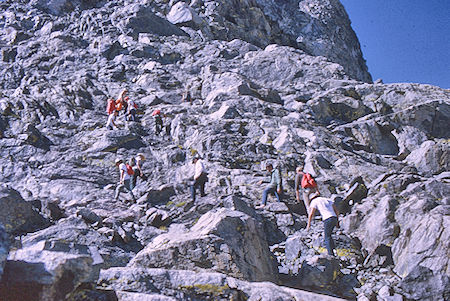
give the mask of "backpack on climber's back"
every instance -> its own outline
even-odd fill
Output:
[[[113,99],[109,99],[107,103],[107,107],[106,110],[108,115],[112,114],[114,112],[115,108],[115,100]]]
[[[135,174],[134,173],[132,166],[128,164],[126,164],[127,174],[131,176]]]
[[[304,174],[301,181],[301,187],[305,189],[308,188],[316,188],[317,186],[317,184],[313,177],[308,173],[304,173]]]

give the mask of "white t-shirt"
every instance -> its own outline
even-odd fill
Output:
[[[128,106],[127,108],[129,112],[131,109],[136,109],[135,106],[135,102],[133,100],[129,100],[128,102]]]
[[[130,179],[130,176],[127,171],[126,165],[123,163],[122,162],[119,166],[119,171],[122,172],[120,171],[124,170],[124,180],[126,180]]]
[[[325,220],[336,215],[333,208],[333,201],[330,200],[324,197],[317,197],[312,200],[310,204],[310,208],[314,208],[318,210],[322,216],[322,220]]]
[[[113,126],[113,123],[111,122],[115,121],[116,117],[114,113],[113,113],[109,115],[107,122],[106,127]]]
[[[136,156],[135,159],[136,162],[136,166],[142,167],[143,161],[145,160],[142,160],[140,156]]]
[[[200,176],[202,172],[205,172],[205,168],[202,162],[203,161],[199,159],[195,164],[195,168],[194,177],[195,179],[199,177]]]

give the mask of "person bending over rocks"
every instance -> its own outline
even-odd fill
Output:
[[[117,187],[116,186],[115,197],[115,201],[119,200],[119,196],[124,187],[128,190],[134,202],[136,201],[135,197],[132,191],[133,187],[131,179],[132,174],[133,176],[133,171],[132,167],[127,164],[124,164],[122,159],[116,159],[115,162],[116,167],[118,167],[120,175],[120,180]]]
[[[189,88],[186,88],[186,89],[183,94],[182,97],[182,102],[186,102],[187,103],[192,104],[192,98],[190,93]]]
[[[203,163],[199,155],[196,155],[193,159],[192,163],[194,164],[194,180],[190,187],[191,195],[192,200],[195,201],[196,195],[196,190],[198,186],[200,189],[200,194],[202,197],[206,195],[204,189],[205,191],[205,184],[208,180],[207,173]]]
[[[269,182],[263,180],[259,182],[260,185],[264,183],[269,183],[264,190],[262,196],[262,201],[260,205],[256,207],[259,208],[265,207],[269,193],[273,193],[275,196],[277,200],[277,202],[280,202],[280,196],[282,192],[281,183],[281,177],[279,169],[274,169],[272,164],[270,163],[266,165],[266,170],[270,173],[271,177]]]
[[[314,193],[320,195],[317,185],[315,181],[310,174],[303,172],[303,166],[300,165],[296,168],[295,185],[296,198],[297,202],[300,202],[300,186],[302,189],[302,196],[306,211],[307,216],[310,211],[310,195]]]
[[[144,162],[145,158],[144,154],[140,153],[138,153],[136,157],[130,159],[130,167],[131,165],[133,169],[132,184],[133,187],[136,187],[137,178],[140,177],[143,181],[147,180],[148,177],[145,175],[144,174],[142,170],[143,160]]]
[[[306,230],[309,231],[316,210],[318,210],[322,218],[324,225],[324,243],[328,253],[328,255],[334,256],[335,245],[331,235],[335,226],[339,228],[338,211],[333,201],[328,199],[324,197],[319,197],[317,193],[312,196],[310,205],[310,209],[307,226]]]
[[[118,111],[114,110],[114,112],[108,116],[108,119],[106,124],[106,128],[109,130],[113,130],[114,128],[118,129],[118,127],[115,122],[118,115]]]

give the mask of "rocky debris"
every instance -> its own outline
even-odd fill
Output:
[[[98,300],[175,298],[208,299],[317,299],[317,293],[363,300],[385,299],[448,300],[447,252],[449,187],[448,158],[449,91],[428,85],[372,83],[342,4],[334,0],[275,1],[271,0],[239,1],[196,0],[192,1],[87,1],[69,0],[47,1],[0,1],[0,148],[2,221],[17,253],[41,244],[54,249],[36,251],[36,255],[50,252],[60,258],[90,255],[78,251],[96,248],[104,261],[97,266],[105,271],[120,271],[123,284],[112,278],[105,282],[108,287],[78,279],[65,289],[50,292],[59,296],[73,290],[71,297]],[[336,229],[337,258],[323,258],[322,225],[317,219],[307,233],[304,206],[295,199],[294,180],[296,166],[301,163],[317,180],[322,196],[333,198],[341,210],[341,229]],[[138,152],[146,156],[143,167],[147,180],[138,178],[134,191],[138,203],[112,199],[119,175],[113,161],[135,157]],[[137,122],[125,122],[122,113],[117,120],[120,130],[104,130],[106,100],[126,87],[138,106]],[[265,209],[254,209],[261,199],[262,187],[257,183],[266,176],[263,166],[270,161],[280,168],[283,180],[283,204],[270,199]],[[207,195],[191,202],[189,192],[192,175],[191,157],[201,153],[208,170]],[[155,289],[145,281],[132,282],[140,276],[138,271],[151,275],[164,274]],[[165,131],[155,134],[154,109],[163,111]],[[200,288],[193,282],[173,283],[205,276]],[[193,96],[190,103],[180,102],[185,90]],[[18,290],[27,291],[27,284],[17,284]],[[258,280],[279,281],[274,284]]]

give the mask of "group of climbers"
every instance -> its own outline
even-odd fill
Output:
[[[297,202],[300,202],[300,190],[302,190],[302,197],[308,219],[307,230],[309,230],[315,214],[318,210],[322,218],[324,225],[324,240],[327,251],[329,255],[334,255],[334,242],[331,236],[334,227],[339,227],[338,212],[333,202],[327,198],[321,197],[317,184],[314,179],[310,174],[303,171],[303,166],[298,166],[296,170],[294,190]],[[131,158],[127,164],[121,159],[117,159],[114,164],[119,168],[120,178],[118,185],[115,192],[115,199],[118,200],[120,193],[124,188],[129,191],[133,201],[136,201],[133,191],[139,176],[144,180],[147,179],[142,170],[142,163],[145,159],[144,154],[140,153],[135,157]],[[117,100],[109,99],[107,107],[108,118],[107,125],[108,129],[118,128],[116,121],[119,112],[123,110],[126,121],[136,121],[136,104],[127,95],[128,91],[125,89],[121,91]],[[277,202],[281,202],[283,190],[282,185],[281,173],[279,168],[275,168],[271,163],[267,163],[266,169],[270,174],[270,181],[260,181],[259,184],[268,183],[262,193],[262,202],[255,207],[259,209],[266,206],[269,194],[274,194]],[[197,188],[199,188],[201,197],[205,196],[205,184],[208,180],[207,172],[200,156],[196,154],[192,161],[194,169],[193,181],[190,185],[191,200],[195,201]],[[162,116],[163,118],[164,114],[157,108],[152,114],[155,120],[155,133],[159,136],[164,127]],[[191,102],[191,98],[188,90],[183,95],[182,101]]]
[[[136,121],[136,113],[137,107],[136,103],[127,96],[128,91],[127,89],[123,89],[116,100],[113,98],[108,99],[106,111],[108,115],[108,119],[106,127],[110,129],[118,128],[116,121],[119,112],[123,112],[123,115],[126,121]]]
[[[139,176],[143,180],[147,179],[142,170],[142,165],[145,158],[144,154],[138,153],[136,157],[130,158],[127,164],[121,159],[116,159],[115,162],[116,167],[118,167],[119,171],[119,182],[116,188],[115,193],[115,200],[118,200],[121,192],[124,188],[130,192],[133,202],[137,201],[133,193],[133,190],[136,185],[137,179]]]
[[[329,255],[334,256],[335,245],[331,235],[334,228],[339,226],[338,216],[339,214],[337,209],[333,201],[327,198],[321,196],[316,182],[311,174],[303,172],[303,166],[297,166],[294,187],[297,202],[300,202],[300,190],[302,190],[302,197],[308,219],[306,231],[310,229],[311,223],[316,212],[319,211],[324,225],[324,243]],[[273,193],[277,201],[280,203],[283,191],[282,186],[281,173],[279,168],[274,168],[272,164],[268,163],[266,166],[266,170],[270,173],[270,182],[263,191],[261,204],[255,207],[258,209],[265,207],[267,203],[267,198],[270,193]],[[259,184],[268,183],[264,181],[260,181]]]
[[[119,94],[117,99],[112,98],[108,99],[107,104],[106,111],[108,115],[106,126],[108,130],[118,129],[119,125],[117,122],[117,117],[120,112],[123,112],[124,120],[127,121],[137,121],[137,106],[136,102],[131,99],[127,96],[128,90],[124,88]],[[156,135],[160,135],[164,128],[163,117],[167,117],[159,109],[155,109],[152,114],[155,122],[155,131]],[[170,133],[170,122],[166,122],[166,134]]]

